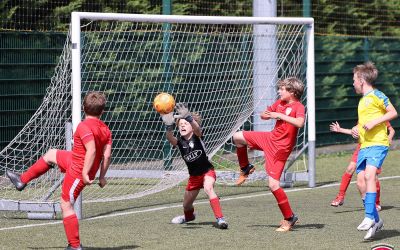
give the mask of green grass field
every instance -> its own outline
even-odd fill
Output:
[[[337,208],[331,207],[330,203],[337,193],[339,180],[350,158],[349,154],[322,155],[317,158],[317,188],[308,189],[306,183],[297,183],[294,188],[286,190],[293,209],[301,221],[292,231],[285,233],[278,233],[274,231],[282,217],[274,198],[266,189],[265,183],[253,183],[238,187],[217,186],[216,191],[221,197],[222,208],[229,225],[228,231],[215,228],[213,214],[204,193],[199,197],[195,206],[197,217],[195,221],[186,225],[174,225],[170,223],[171,219],[182,212],[181,201],[184,190],[184,184],[163,192],[134,200],[122,202],[84,204],[84,219],[80,223],[81,239],[85,249],[253,249],[370,249],[374,245],[380,243],[390,244],[396,248],[400,247],[400,224],[399,220],[400,204],[400,172],[398,166],[400,151],[391,151],[385,162],[381,179],[383,209],[380,214],[385,222],[384,230],[378,233],[373,241],[363,241],[365,232],[359,232],[356,228],[365,215],[358,192],[354,183],[349,186],[344,206]],[[0,249],[63,249],[67,245],[61,220],[52,221],[26,220],[24,214],[1,212],[0,225]]]

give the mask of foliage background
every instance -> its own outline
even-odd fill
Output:
[[[343,136],[332,136],[327,127],[331,121],[337,120],[345,127],[352,127],[356,122],[356,107],[359,97],[355,95],[352,86],[352,75],[351,71],[354,66],[367,60],[373,60],[380,71],[377,87],[386,93],[397,108],[400,104],[399,93],[400,78],[398,69],[400,50],[399,38],[400,32],[400,0],[371,0],[367,1],[347,0],[326,0],[308,1],[304,0],[304,4],[310,2],[310,14],[315,20],[316,42],[316,64],[317,146],[349,142],[350,138]],[[111,12],[147,14],[162,14],[163,0],[114,0],[110,1],[80,0],[2,0],[0,4],[0,82],[3,90],[0,96],[0,147],[5,147],[24,125],[40,104],[49,83],[62,48],[72,11]],[[190,15],[252,16],[252,1],[246,0],[172,0],[172,14]],[[302,0],[277,0],[277,16],[303,16],[305,7]],[[399,123],[394,120],[393,126],[398,129]]]

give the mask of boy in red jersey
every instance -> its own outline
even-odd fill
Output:
[[[357,147],[353,153],[351,160],[344,173],[342,177],[338,195],[336,197],[331,203],[331,206],[337,207],[343,205],[346,192],[351,180],[352,176],[356,169],[356,164],[358,155],[360,148],[361,144],[358,144]],[[338,133],[349,134],[347,135],[352,135],[352,130],[350,129],[341,128],[338,122],[333,122],[330,126],[330,131]],[[380,199],[380,182],[378,178],[376,178],[376,188],[377,190],[376,207],[379,212],[381,210]],[[389,121],[386,123],[389,134],[388,133],[389,142],[391,145],[395,132]],[[380,174],[381,170],[382,169],[378,169],[376,174]],[[358,137],[354,139],[358,139]]]
[[[64,179],[62,184],[61,205],[64,227],[67,239],[69,244],[66,249],[82,249],[79,236],[79,222],[74,210],[73,204],[85,186],[93,183],[96,173],[100,167],[99,185],[102,189],[106,184],[105,176],[110,163],[111,153],[111,133],[107,125],[100,120],[100,117],[103,112],[105,107],[106,99],[102,93],[96,92],[90,92],[85,97],[83,103],[83,107],[85,114],[85,119],[79,123],[74,134],[74,142],[72,151],[54,149],[50,149],[35,163],[25,172],[20,175],[9,171],[5,172],[18,191],[22,191],[30,181],[40,176],[48,171],[54,164],[58,165],[61,172],[65,173]]]
[[[183,159],[187,165],[190,175],[184,196],[183,205],[184,215],[178,216],[172,219],[172,224],[182,224],[194,220],[195,218],[193,203],[198,195],[201,188],[203,188],[209,198],[210,205],[212,209],[217,222],[217,226],[221,229],[227,229],[228,225],[223,216],[220,204],[219,199],[214,190],[214,185],[216,178],[216,174],[213,166],[209,160],[205,150],[204,144],[202,140],[202,132],[200,127],[201,117],[196,113],[191,114],[186,106],[181,103],[176,104],[177,117],[176,123],[178,126],[180,135],[177,139],[173,133],[173,129],[175,120],[172,112],[161,117],[166,126],[166,137],[172,146],[178,146]]]
[[[276,199],[284,218],[281,222],[280,227],[275,231],[284,232],[289,231],[295,224],[298,220],[297,216],[293,213],[286,194],[280,186],[280,178],[286,161],[295,145],[298,129],[304,126],[305,116],[305,109],[302,103],[299,101],[304,91],[304,85],[300,80],[294,77],[290,77],[278,82],[278,93],[280,97],[277,101],[265,110],[261,115],[262,120],[276,119],[276,123],[274,128],[271,132],[257,131],[239,131],[234,134],[233,140],[237,148],[237,154],[241,171],[237,185],[241,185],[254,170],[254,166],[249,163],[247,151],[247,145],[250,149],[254,149],[263,151],[265,156],[265,169],[268,175],[269,188],[272,192]]]

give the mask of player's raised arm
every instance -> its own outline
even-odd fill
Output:
[[[166,114],[161,114],[161,116],[166,128],[166,137],[169,142],[174,146],[176,146],[178,141],[177,140],[173,133],[175,119],[174,118],[173,112]]]

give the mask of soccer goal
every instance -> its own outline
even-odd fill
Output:
[[[106,93],[108,102],[102,118],[109,126],[113,135],[113,146],[112,161],[108,174],[108,186],[103,190],[93,185],[84,189],[83,202],[102,202],[136,198],[163,190],[176,185],[188,177],[186,166],[180,156],[178,150],[170,147],[165,138],[165,129],[159,115],[152,108],[152,100],[159,92],[167,92],[173,95],[177,101],[187,103],[191,111],[199,112],[203,119],[202,124],[206,149],[217,170],[218,182],[231,185],[237,177],[238,165],[231,137],[237,130],[271,130],[275,123],[260,120],[259,115],[266,107],[276,100],[276,80],[290,76],[296,76],[308,86],[302,100],[307,109],[307,125],[299,131],[297,144],[285,170],[283,182],[307,181],[310,187],[315,186],[314,46],[313,18],[220,17],[172,16],[73,12],[70,29],[60,60],[41,106],[23,129],[0,154],[0,210],[47,211],[59,211],[60,184],[63,177],[56,168],[29,184],[22,193],[15,191],[5,176],[5,169],[22,172],[50,148],[65,148],[71,145],[71,133],[84,116],[81,107],[82,97],[89,91],[102,91]],[[259,171],[250,176],[254,179],[266,178],[263,168],[263,156],[255,152],[249,155]]]

